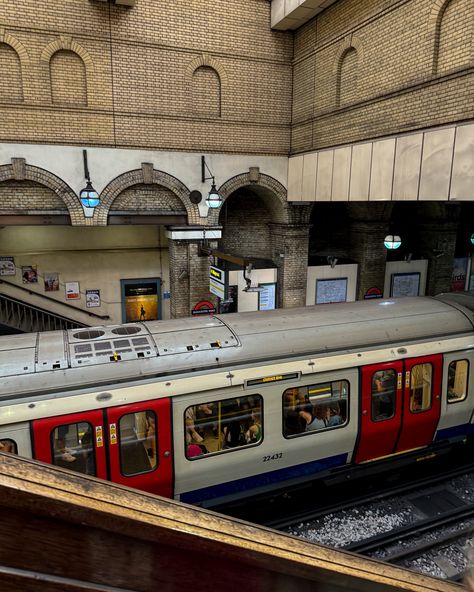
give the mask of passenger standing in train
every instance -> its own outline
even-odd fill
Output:
[[[254,443],[259,442],[262,436],[262,430],[260,417],[260,413],[254,410],[251,415],[251,421],[250,419],[251,424],[245,435],[246,443]]]
[[[156,458],[156,421],[155,414],[151,411],[147,411],[146,414],[147,427],[146,432],[146,445],[147,453],[150,458]]]
[[[195,416],[194,407],[190,406],[185,412],[186,434],[186,441],[189,445],[192,441],[199,443],[203,441],[203,439],[198,433],[195,428]]]
[[[320,405],[315,405],[311,413],[307,411],[300,411],[300,415],[306,422],[305,431],[311,431],[326,428],[326,423],[324,418],[325,414],[324,408]]]

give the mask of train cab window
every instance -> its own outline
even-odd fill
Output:
[[[16,454],[18,453],[17,449],[17,445],[15,441],[11,439],[1,439],[0,442],[0,452],[10,453],[12,454]]]
[[[308,432],[325,430],[344,425],[348,422],[348,407],[349,385],[348,380],[340,380],[295,388],[286,389],[283,394],[283,434],[285,438]]]
[[[52,452],[53,464],[65,468],[89,475],[96,475],[93,429],[90,423],[84,422],[76,423],[59,426],[53,430],[52,439]]]
[[[184,425],[186,452],[186,458],[191,461],[208,455],[237,449],[243,446],[262,443],[263,435],[263,401],[261,395],[250,395],[241,397],[199,404],[188,407],[184,415]]]
[[[410,412],[417,413],[429,410],[431,408],[432,400],[432,378],[433,368],[431,363],[414,365],[411,370],[410,389]]]
[[[394,369],[375,371],[372,377],[371,398],[371,417],[372,421],[383,421],[394,417],[396,408],[396,394],[397,374]]]
[[[467,395],[468,378],[469,370],[469,364],[468,360],[458,360],[450,362],[448,369],[447,397],[448,403],[453,403],[461,401],[465,399]]]
[[[153,470],[157,467],[158,461],[157,446],[156,415],[152,410],[140,411],[142,412],[130,413],[122,416],[119,421],[119,439],[121,470],[124,475],[129,476],[148,472]]]

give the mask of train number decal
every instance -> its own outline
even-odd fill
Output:
[[[281,452],[271,455],[267,455],[263,457],[263,462],[268,462],[274,460],[280,459],[283,457],[283,453]]]

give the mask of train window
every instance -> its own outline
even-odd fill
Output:
[[[186,409],[184,417],[186,452],[186,459],[194,460],[208,455],[236,449],[249,444],[258,444],[262,441],[263,435],[262,419],[263,415],[263,401],[261,395],[249,395],[247,396],[194,405]]]
[[[375,371],[372,377],[371,402],[371,417],[372,421],[383,421],[394,417],[396,408],[396,394],[397,374],[394,369]]]
[[[0,442],[0,452],[4,452],[9,453],[16,454],[18,453],[17,449],[17,445],[15,441],[11,439],[1,439]]]
[[[467,395],[467,391],[469,368],[469,364],[468,360],[457,360],[452,362],[449,364],[448,373],[447,396],[448,403],[453,403],[461,401],[465,399]]]
[[[158,462],[158,452],[156,424],[157,426],[156,415],[152,410],[140,411],[142,412],[130,413],[122,416],[119,421],[119,438],[121,470],[124,475],[129,476],[144,473],[156,469]]]
[[[283,434],[285,438],[308,432],[325,430],[347,424],[348,418],[349,381],[345,380],[339,380],[296,388],[286,389],[283,394]]]
[[[84,422],[62,425],[54,429],[52,436],[52,452],[53,464],[65,468],[90,475],[96,475],[95,458],[93,431],[91,424]]]
[[[431,363],[414,365],[411,370],[410,391],[410,412],[415,413],[426,411],[431,408],[432,400],[432,378],[433,368]]]

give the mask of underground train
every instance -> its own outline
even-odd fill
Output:
[[[434,297],[381,299],[261,312],[240,313],[6,336],[0,337],[0,449],[185,502],[211,507],[242,498],[279,491],[319,478],[400,462],[413,462],[451,448],[471,446],[474,434],[474,292]]]

